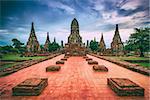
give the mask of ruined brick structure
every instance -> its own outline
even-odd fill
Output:
[[[113,40],[111,44],[111,46],[112,54],[117,55],[123,55],[123,41],[122,43],[121,38],[119,34],[118,23],[116,26],[115,34],[113,38]]]
[[[106,46],[104,40],[103,35],[102,33],[101,39],[99,44],[100,50],[100,52],[104,52],[106,50]]]
[[[32,22],[31,30],[29,38],[27,42],[27,46],[26,44],[27,50],[28,52],[35,53],[39,52],[41,49],[40,50],[40,45],[37,39],[34,28],[34,23]]]
[[[85,55],[85,47],[83,43],[82,42],[82,38],[79,33],[79,26],[78,21],[74,18],[72,22],[71,23],[71,33],[68,38],[68,42],[69,43],[65,44],[65,48],[64,49],[66,54],[73,56],[80,56]]]
[[[47,51],[48,51],[48,47],[50,43],[49,34],[47,31],[47,36],[44,46],[44,50]]]

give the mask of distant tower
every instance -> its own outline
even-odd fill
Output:
[[[87,40],[87,43],[86,48],[89,48],[89,40]]]
[[[48,47],[50,43],[49,36],[49,32],[47,32],[47,36],[44,46],[45,51],[48,51]]]
[[[114,35],[112,43],[111,42],[111,47],[113,54],[117,54],[117,55],[121,53],[122,53],[123,49],[123,44],[121,40],[121,38],[119,34],[118,24],[116,24],[116,26],[115,35]]]
[[[96,38],[94,36],[94,41],[96,41]]]
[[[56,43],[56,38],[54,36],[54,41],[52,42]]]
[[[35,53],[39,51],[40,51],[40,46],[35,33],[34,27],[34,23],[32,22],[31,30],[30,35],[28,39],[26,47],[27,47],[27,51],[30,52]]]
[[[64,47],[63,43],[63,39],[61,42],[61,47],[63,48]]]
[[[69,37],[68,38],[68,43],[73,44],[79,44],[81,47],[82,43],[82,38],[79,33],[79,26],[78,21],[74,18],[71,24],[71,33]]]
[[[102,33],[100,42],[99,44],[101,53],[102,51],[103,53],[106,49],[106,46],[104,41],[103,34]]]

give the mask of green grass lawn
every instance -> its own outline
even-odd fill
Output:
[[[130,56],[128,57],[120,57],[112,56],[108,56],[108,58],[110,58],[118,60],[149,60],[149,58],[141,57]]]
[[[3,69],[11,67],[19,63],[14,62],[16,63],[10,63],[1,65],[0,70],[4,70]]]
[[[13,66],[17,64],[19,64],[19,62],[15,62],[17,59],[17,61],[21,60],[19,61],[26,60],[35,60],[43,58],[47,58],[45,56],[41,56],[29,57],[20,57],[20,54],[6,54],[2,56],[1,60],[8,60],[9,62],[9,59],[11,63],[7,63],[6,61],[6,64],[0,64],[0,70],[3,70],[4,68],[8,68]]]
[[[34,60],[38,59],[45,58],[44,56],[40,56],[30,57],[20,57],[20,54],[7,54],[3,55],[1,60],[15,60],[13,61],[18,60],[30,60],[30,59]]]
[[[150,60],[149,58],[141,57],[130,56],[128,57],[120,57],[112,56],[108,56],[108,58],[114,59],[122,61],[129,60]],[[150,63],[142,62],[138,62],[140,63],[136,63],[134,64],[138,64],[144,67],[150,68]]]

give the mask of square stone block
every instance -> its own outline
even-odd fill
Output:
[[[124,78],[108,78],[107,81],[107,83],[110,87],[117,95],[122,96],[144,96],[144,88],[141,87],[135,83],[128,79]]]
[[[92,60],[92,58],[86,58],[86,61],[88,61]]]
[[[27,79],[21,83],[16,86],[12,88],[12,95],[15,96],[35,96],[41,94],[41,93],[48,84],[48,78],[31,78]]]
[[[108,68],[103,65],[94,65],[93,68],[93,70],[98,71],[103,71],[108,72]]]
[[[60,60],[64,61],[67,61],[67,58],[63,58]]]
[[[69,57],[70,56],[65,56],[63,57],[68,59]]]
[[[58,61],[57,60],[56,64],[64,64],[64,61],[62,60]]]
[[[89,57],[87,56],[83,56],[84,59],[87,59]]]
[[[96,64],[97,66],[98,62],[96,61],[90,60],[89,59],[88,64],[93,65],[91,64]]]
[[[58,71],[62,68],[60,67],[62,66],[52,65],[46,68],[46,72],[53,71]]]

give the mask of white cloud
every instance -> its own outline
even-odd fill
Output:
[[[128,10],[135,10],[136,9],[142,4],[143,0],[127,0],[127,1],[123,6],[122,4],[121,9]]]
[[[49,7],[61,9],[66,11],[67,13],[72,15],[75,14],[75,10],[71,7],[67,5],[60,2],[55,2],[57,1],[53,2],[48,2],[47,4]]]

